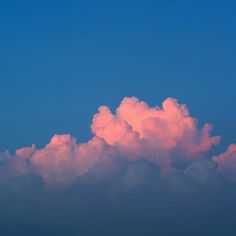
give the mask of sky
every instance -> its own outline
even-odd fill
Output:
[[[175,1],[127,0],[113,1],[103,0],[57,1],[49,0],[21,1],[11,0],[0,3],[0,164],[1,204],[0,230],[6,235],[92,235],[96,232],[105,235],[154,235],[200,235],[221,235],[222,231],[232,234],[236,207],[234,201],[236,190],[236,137],[235,130],[236,110],[234,106],[236,81],[235,63],[236,59],[236,5],[235,1],[212,0],[206,1],[189,0]],[[179,210],[188,208],[190,213]]]

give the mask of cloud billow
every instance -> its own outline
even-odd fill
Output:
[[[107,106],[101,106],[93,118],[91,126],[91,130],[94,135],[90,140],[85,143],[77,143],[77,140],[69,134],[54,135],[48,144],[42,149],[37,149],[34,144],[30,147],[24,147],[17,150],[13,156],[9,153],[2,154],[7,162],[7,169],[3,175],[17,176],[22,175],[35,174],[41,176],[46,184],[68,184],[96,169],[100,165],[106,166],[106,170],[114,165],[116,159],[122,159],[132,163],[138,160],[145,160],[161,167],[161,177],[167,176],[180,169],[178,166],[183,165],[185,170],[192,162],[203,159],[205,155],[213,146],[218,144],[220,140],[220,136],[211,136],[211,124],[206,124],[200,129],[196,119],[190,115],[186,105],[179,104],[177,100],[172,98],[168,98],[164,100],[161,107],[150,107],[144,102],[139,100],[135,97],[125,97],[114,113],[114,115]]]
[[[68,134],[54,135],[46,146],[40,149],[33,145],[16,150],[14,155],[7,151],[0,154],[0,206],[1,210],[0,223],[0,231],[7,235],[15,235],[20,233],[24,235],[122,235],[189,235],[222,235],[221,232],[231,235],[235,230],[233,221],[236,210],[233,204],[236,196],[235,176],[236,170],[236,149],[234,144],[230,145],[226,152],[210,158],[209,154],[214,145],[219,144],[220,136],[211,136],[211,124],[206,124],[199,128],[197,119],[191,116],[186,105],[180,105],[176,99],[168,98],[163,102],[161,107],[151,107],[134,97],[124,99],[113,114],[107,106],[101,106],[93,118],[91,126],[93,137],[85,143],[78,143],[76,139]]]

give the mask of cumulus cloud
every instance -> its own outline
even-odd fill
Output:
[[[236,193],[235,183],[227,180],[223,176],[235,179],[236,161],[236,145],[231,145],[226,152],[210,159],[208,151],[219,142],[220,136],[211,136],[211,125],[207,124],[202,127],[198,126],[197,120],[191,116],[186,105],[180,105],[176,99],[169,98],[164,101],[161,107],[151,107],[136,98],[132,97],[123,100],[114,113],[106,106],[102,106],[94,116],[91,125],[93,137],[85,143],[78,142],[70,134],[54,135],[46,146],[38,149],[35,145],[18,149],[14,155],[7,151],[0,154],[0,205],[1,209],[0,230],[5,235],[14,235],[18,234],[31,235],[38,231],[38,235],[92,235],[96,234],[107,235],[151,235],[155,234],[166,235],[180,234],[215,235],[223,231],[232,234],[235,230],[233,218],[235,211],[234,202]]]
[[[236,144],[231,144],[227,149],[225,152],[213,157],[213,160],[217,162],[218,164],[218,171],[225,175],[228,178],[235,181],[236,179]]]
[[[187,163],[188,165],[195,160],[202,159],[204,154],[210,150],[212,146],[218,144],[220,136],[211,136],[211,125],[207,124],[200,128],[198,126],[197,120],[190,115],[186,105],[179,104],[177,100],[172,98],[168,98],[162,103],[162,107],[149,107],[145,102],[141,101],[134,97],[125,97],[113,115],[108,106],[101,106],[93,118],[91,126],[91,130],[94,135],[91,140],[85,143],[77,143],[76,139],[70,135],[66,134],[60,135],[54,135],[49,143],[43,149],[37,149],[35,145],[18,149],[13,157],[8,157],[14,171],[20,174],[35,173],[43,177],[44,181],[50,184],[55,183],[67,183],[94,170],[101,163],[108,163],[117,158],[124,159],[130,161],[145,160],[159,165],[162,169],[162,174],[170,173],[178,166],[177,163]],[[140,169],[135,167],[126,176],[127,180],[131,179],[133,183],[139,182],[140,177],[135,173],[141,173],[146,171],[145,167]]]
[[[38,173],[42,175],[45,181],[49,183],[62,183],[70,181],[88,172],[99,162],[103,161],[108,158],[111,151],[109,147],[101,138],[95,137],[90,140],[86,143],[77,144],[76,139],[68,135],[55,135],[51,140],[43,149],[37,150],[35,152],[31,157],[31,165]]]
[[[219,136],[210,137],[211,125],[207,124],[201,129],[198,128],[196,119],[190,116],[186,105],[180,105],[176,99],[168,98],[162,103],[162,108],[156,107],[149,107],[145,102],[141,102],[135,97],[130,98],[124,98],[120,105],[117,109],[115,114],[112,114],[109,108],[105,106],[100,107],[98,113],[94,116],[91,128],[95,136],[102,138],[110,145],[124,155],[131,159],[138,159],[144,157],[161,165],[168,166],[178,158],[188,161],[201,158],[202,154],[210,150],[211,147],[219,142],[220,138]]]

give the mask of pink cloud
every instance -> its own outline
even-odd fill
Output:
[[[49,143],[43,149],[36,149],[35,145],[17,150],[15,157],[23,160],[29,164],[30,171],[36,172],[42,176],[46,183],[64,183],[69,182],[78,177],[87,173],[95,167],[101,161],[107,161],[115,157],[126,158],[130,160],[145,159],[156,163],[162,166],[164,171],[168,172],[172,169],[172,165],[178,158],[190,162],[193,160],[201,158],[204,153],[210,150],[211,147],[219,142],[220,138],[219,136],[210,137],[211,126],[207,123],[202,129],[198,129],[197,120],[190,116],[187,106],[179,104],[177,100],[172,98],[168,98],[162,103],[162,107],[149,107],[145,102],[139,101],[136,97],[126,98],[121,102],[114,115],[107,106],[100,106],[98,113],[94,115],[91,127],[94,137],[86,143],[77,143],[76,139],[67,134],[61,135],[54,135]]]
[[[86,143],[77,144],[75,139],[69,135],[65,134],[63,135],[55,135],[47,145],[42,149],[35,151],[31,158],[31,164],[36,171],[41,174],[46,182],[51,183],[62,183],[70,181],[86,173],[99,161],[107,157],[109,150],[103,140],[96,137],[93,138]]]
[[[140,102],[137,98],[133,97],[131,98],[124,98],[120,105],[117,109],[115,114],[112,114],[108,107],[103,106],[93,118],[93,122],[91,127],[94,134],[99,137],[104,139],[108,144],[120,150],[131,158],[140,158],[146,156],[153,161],[157,162],[158,164],[169,163],[172,155],[176,156],[176,152],[180,153],[184,157],[189,160],[199,158],[201,154],[207,152],[211,147],[219,142],[220,138],[219,136],[210,137],[211,126],[207,123],[202,129],[198,129],[196,119],[190,116],[186,105],[180,105],[176,99],[168,98],[162,103],[162,108],[156,107],[151,108],[144,102]]]
[[[233,180],[236,180],[236,144],[231,144],[227,149],[225,152],[213,157],[213,160],[217,162],[218,164],[218,170],[229,178]]]
[[[34,152],[35,152],[36,148],[36,147],[33,143],[31,147],[22,147],[24,148],[17,149],[15,154],[16,156],[28,159],[30,159]]]

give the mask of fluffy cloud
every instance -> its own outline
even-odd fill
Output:
[[[189,163],[202,158],[204,153],[208,152],[212,146],[217,144],[220,140],[220,136],[210,136],[211,125],[207,124],[202,128],[198,128],[197,120],[190,115],[187,106],[179,104],[177,100],[172,98],[168,98],[162,103],[162,107],[149,107],[145,102],[139,101],[136,97],[126,98],[121,102],[114,115],[107,106],[100,106],[98,113],[94,115],[91,127],[94,137],[86,143],[77,143],[76,139],[67,134],[53,136],[50,142],[43,149],[37,149],[35,145],[23,148],[17,150],[14,157],[9,158],[13,164],[13,169],[20,174],[32,173],[36,173],[42,176],[45,182],[50,183],[65,183],[70,182],[78,177],[88,173],[101,163],[108,163],[115,158],[124,159],[128,161],[146,160],[162,167],[162,173],[168,173],[178,166],[177,163]],[[127,179],[136,179],[136,170],[129,172]]]
[[[62,183],[70,181],[88,172],[95,166],[98,161],[102,161],[110,156],[108,156],[110,149],[102,139],[96,137],[92,138],[89,142],[80,144],[76,144],[76,139],[68,135],[55,135],[47,145],[42,149],[35,151],[31,158],[31,165],[38,173],[42,175],[45,181],[51,183]]]
[[[94,116],[92,125],[91,127],[94,134],[103,139],[109,144],[131,159],[143,158],[144,157],[161,165],[168,165],[175,161],[177,157],[187,161],[200,158],[202,154],[210,150],[211,147],[219,142],[220,138],[219,136],[210,137],[211,125],[207,124],[201,129],[198,129],[196,119],[190,116],[186,105],[180,105],[176,99],[168,98],[162,103],[162,108],[156,107],[149,107],[145,102],[141,102],[135,97],[124,98],[120,105],[117,109],[115,114],[112,114],[108,107],[104,106],[100,107],[99,112]]]
[[[213,157],[213,160],[217,162],[218,164],[218,171],[222,173],[230,179],[235,181],[236,179],[236,144],[232,144],[227,148],[226,152],[222,153],[217,156]]]

